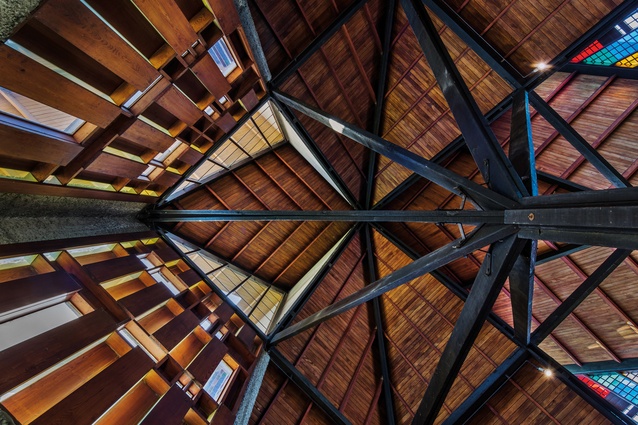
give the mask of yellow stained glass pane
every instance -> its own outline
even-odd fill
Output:
[[[0,178],[3,178],[15,180],[20,180],[24,181],[37,182],[35,178],[30,172],[26,171],[3,168],[0,167]]]
[[[615,64],[615,66],[626,68],[635,68],[638,64],[638,52],[632,55],[625,58]]]
[[[72,179],[66,186],[80,187],[84,188],[101,190],[114,192],[116,191],[111,184],[99,182],[90,181],[81,179]]]

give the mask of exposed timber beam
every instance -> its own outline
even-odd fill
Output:
[[[409,22],[458,126],[471,153],[485,181],[490,188],[502,195],[515,199],[528,194],[520,178],[509,161],[457,68],[421,0],[400,0]]]
[[[313,404],[322,409],[333,424],[346,425],[351,425],[350,421],[303,375],[275,348],[271,348],[269,351],[271,362],[280,369],[283,374],[292,382],[310,399]]]
[[[454,425],[466,423],[472,416],[478,412],[481,408],[518,370],[525,362],[529,355],[528,351],[523,348],[518,348],[485,379],[465,400],[460,406],[455,409],[445,421],[442,425]]]
[[[471,291],[466,301],[428,386],[422,401],[416,413],[412,423],[416,425],[433,424],[457,375],[484,323],[491,311],[493,305],[502,287],[525,243],[513,235],[492,244],[488,253],[477,275]]]
[[[499,209],[516,207],[517,202],[496,192],[484,187],[449,170],[433,162],[423,158],[411,152],[380,137],[359,128],[345,121],[317,109],[299,100],[276,90],[272,95],[280,101],[316,120],[337,132],[381,154],[454,193],[460,196],[466,196],[473,202],[486,209]]]
[[[509,157],[514,168],[520,177],[528,193],[532,196],[538,196],[538,189],[529,105],[528,93],[521,89],[513,96]],[[532,301],[534,285],[534,275],[537,246],[537,240],[527,240],[520,255],[516,260],[509,277],[512,309],[515,337],[525,345],[529,343],[532,318]]]
[[[531,341],[534,345],[538,345],[576,309],[618,266],[628,257],[631,252],[630,250],[617,249],[568,297],[551,313],[533,333]]]
[[[278,88],[293,74],[315,53],[338,31],[339,31],[344,24],[350,20],[350,18],[366,4],[368,0],[357,0],[342,11],[332,23],[320,34],[300,53],[289,61],[288,65],[276,76],[271,81],[273,87]]]
[[[383,294],[409,281],[425,274],[492,243],[514,234],[517,229],[513,226],[484,226],[476,229],[463,240],[459,239],[444,246],[373,283],[312,315],[275,335],[272,339],[272,343],[275,344],[298,334],[357,306]]]
[[[392,394],[391,379],[385,332],[385,325],[381,310],[381,299],[378,297],[371,300],[375,325],[376,325],[376,339],[379,364],[383,381],[382,394],[385,410],[385,424],[392,425],[396,424],[394,411],[395,411]],[[362,234],[365,246],[368,284],[377,281],[377,272],[375,264],[374,250],[372,243],[372,229],[368,224],[362,229]]]
[[[631,184],[590,144],[568,123],[550,106],[536,93],[531,93],[530,98],[531,102],[536,110],[586,159],[606,178],[617,187],[631,187]]]

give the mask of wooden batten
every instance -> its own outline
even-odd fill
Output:
[[[114,403],[140,380],[152,366],[153,362],[140,348],[135,348],[119,359],[35,420],[33,424],[69,423],[90,425],[97,419]]]
[[[110,69],[116,74],[139,90],[143,91],[159,76],[158,72],[141,56],[85,6],[79,0],[55,0],[42,6],[35,14],[36,19],[89,55],[94,59]],[[107,48],[103,48],[106,44]]]
[[[217,366],[228,352],[228,347],[218,339],[213,338],[204,348],[192,362],[188,367],[188,372],[191,373],[194,378],[201,383],[204,384],[212,374]]]
[[[177,88],[173,86],[166,91],[162,96],[157,99],[157,103],[180,120],[190,126],[194,125],[203,115],[202,111],[197,108],[193,102],[180,92]]]
[[[118,257],[105,261],[89,264],[85,266],[85,270],[91,275],[96,282],[104,282],[133,273],[140,272],[146,269],[145,265],[134,255],[130,255],[122,257]]]
[[[0,299],[0,314],[2,314],[50,299],[62,296],[69,296],[73,293],[79,291],[81,287],[71,276],[64,271],[57,271],[49,273],[41,274],[11,281],[2,283],[0,287],[2,291],[2,296]]]
[[[240,26],[240,19],[236,8],[232,0],[207,0],[206,3],[208,3],[219,23],[222,30],[225,34],[231,34],[236,28]]]
[[[106,153],[101,153],[97,158],[86,167],[86,171],[104,174],[108,175],[112,173],[129,179],[135,179],[141,175],[146,169],[148,165],[114,155]]]
[[[136,317],[171,298],[172,294],[170,292],[163,284],[159,283],[141,290],[120,300],[119,299],[119,304],[133,316]]]
[[[144,425],[164,424],[169,425],[179,425],[183,423],[184,418],[192,404],[192,399],[189,398],[184,390],[177,386],[173,386],[160,400],[140,423]]]
[[[202,280],[199,274],[195,271],[191,269],[188,270],[178,274],[179,279],[180,279],[189,287],[193,286],[194,285]]]
[[[219,99],[226,95],[232,88],[217,66],[210,55],[206,54],[201,56],[192,67],[193,72],[210,93],[217,99]]]
[[[192,44],[197,40],[197,36],[188,20],[175,2],[171,0],[150,1],[146,0],[134,0],[135,4],[154,26],[178,55],[180,55],[192,48]]]
[[[143,146],[158,152],[163,152],[173,144],[175,140],[165,133],[137,119],[126,131],[122,133],[121,137],[129,141],[138,145]]]
[[[32,123],[9,116],[0,113],[0,154],[12,158],[18,158],[58,165],[66,165],[84,149],[73,138],[63,133]]]
[[[184,311],[166,324],[154,333],[153,336],[169,351],[171,350],[193,330],[199,323],[199,319],[189,310],[184,310]]]
[[[20,53],[3,44],[0,48],[0,86],[92,123],[104,128],[120,114],[120,108],[96,95],[73,82]],[[24,81],[29,81],[29,84],[24,84]]]
[[[4,372],[3,379],[0,383],[0,393],[3,393],[29,379],[90,344],[115,330],[115,323],[106,312],[99,310],[60,326],[5,350],[0,353],[0,363]],[[48,347],[44,351],[42,347]]]
[[[97,283],[94,279],[71,255],[66,252],[62,252],[56,261],[65,270],[79,280],[86,289],[91,292],[114,317],[118,320],[125,320],[129,318],[128,314],[123,309],[108,293],[104,288]]]

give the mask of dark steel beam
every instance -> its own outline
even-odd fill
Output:
[[[380,297],[371,300],[375,326],[376,326],[376,338],[378,357],[383,383],[382,394],[385,410],[385,423],[389,425],[395,425],[395,420],[394,407],[392,395],[392,391],[390,371],[386,345],[385,326],[381,310]],[[375,259],[372,241],[372,228],[367,224],[362,230],[362,237],[364,241],[366,253],[367,277],[367,284],[377,281],[377,271],[375,265]]]
[[[632,251],[619,249],[615,251],[568,297],[548,316],[534,332],[531,339],[532,344],[538,345],[558,327],[587,297],[628,257]]]
[[[555,185],[562,189],[567,190],[571,192],[584,191],[588,191],[593,189],[578,184],[562,178],[555,176],[543,171],[537,170],[537,176],[538,180],[543,181],[552,185]]]
[[[522,87],[524,80],[524,76],[515,68],[490,44],[473,28],[461,17],[457,14],[455,10],[442,0],[422,0],[425,5],[469,47],[493,70],[513,87],[518,88]]]
[[[278,88],[293,74],[316,52],[358,11],[367,3],[367,0],[357,0],[342,11],[332,23],[320,34],[298,55],[290,60],[285,68],[276,76],[271,81],[273,87]]]
[[[533,196],[538,196],[538,189],[529,105],[527,92],[521,89],[514,94],[512,109],[509,157],[514,168],[520,177],[528,193]],[[531,239],[525,243],[520,256],[516,260],[509,277],[512,310],[515,336],[525,345],[529,343],[532,318],[532,301],[534,285],[534,272],[536,259],[537,241]]]
[[[471,200],[485,209],[500,209],[516,207],[517,202],[505,196],[499,194],[436,164],[382,138],[355,126],[334,116],[330,115],[286,94],[276,91],[272,95],[280,101],[331,128],[335,131],[381,154],[454,193],[460,196],[468,196]]]
[[[359,223],[353,227],[346,236],[341,244],[336,251],[332,254],[328,260],[318,272],[296,301],[284,315],[277,325],[273,329],[270,333],[271,336],[277,333],[283,328],[287,327],[302,309],[336,262],[337,262],[345,250],[361,227]]]
[[[358,200],[354,197],[349,188],[335,169],[309,133],[303,124],[286,105],[274,98],[272,98],[284,118],[294,129],[306,147],[320,164],[327,173],[349,203],[357,208],[361,207]]]
[[[383,44],[381,53],[377,86],[376,93],[376,102],[371,133],[381,136],[381,128],[383,116],[383,111],[385,103],[385,94],[387,83],[387,79],[389,64],[391,53],[392,29],[396,12],[396,0],[388,0],[383,30]],[[367,209],[371,209],[373,204],[374,179],[377,166],[377,154],[373,150],[369,150],[367,168],[367,180],[362,205]]]
[[[582,374],[597,374],[634,370],[638,369],[638,358],[630,358],[628,359],[623,359],[620,363],[615,361],[605,361],[585,363],[581,366],[573,364],[564,366],[568,371],[575,375]]]
[[[476,229],[463,240],[459,239],[421,258],[354,293],[327,307],[275,335],[271,341],[275,344],[296,335],[346,311],[368,301],[409,281],[425,274],[492,243],[514,234],[517,229],[513,226],[484,226]]]
[[[484,323],[491,311],[492,307],[520,252],[526,243],[513,235],[493,243],[476,277],[470,293],[466,301],[428,386],[425,394],[412,422],[415,425],[433,424],[457,375]]]
[[[605,66],[591,65],[580,63],[567,63],[560,71],[569,73],[576,72],[583,74],[609,77],[614,76],[625,79],[638,80],[638,69],[632,68],[625,68],[614,66]]]
[[[349,420],[297,369],[275,348],[270,348],[269,353],[271,362],[280,369],[283,374],[309,398],[312,403],[322,409],[330,421],[334,424],[347,425],[351,424]]]
[[[595,393],[577,378],[569,372],[540,349],[531,345],[526,348],[533,357],[544,364],[549,365],[559,379],[572,390],[600,412],[605,417],[609,419],[612,423],[622,425],[628,425],[635,424],[608,402]],[[487,320],[492,325],[511,340],[522,348],[520,342],[514,338],[513,329],[499,317],[493,313],[489,313]],[[392,234],[388,232],[384,232],[382,227],[374,223],[374,227],[382,233],[388,240],[394,244],[412,259],[417,259],[419,256]],[[436,271],[431,274],[436,278],[453,293],[463,301],[465,302],[468,296],[467,291],[448,279],[437,277]],[[638,364],[638,359],[635,363],[629,362],[628,365]],[[616,361],[612,363],[619,365]],[[568,367],[576,367],[576,365]]]
[[[185,181],[211,156],[244,124],[251,119],[252,115],[270,99],[270,95],[265,95],[253,109],[240,118],[232,131],[226,134],[210,148],[198,162],[187,170],[181,177],[172,187],[165,191],[159,199],[156,205],[160,206],[168,203],[168,199],[183,182]],[[193,187],[184,193],[184,195],[192,190],[196,189],[198,187]]]
[[[549,262],[580,251],[591,247],[587,245],[567,244],[567,245],[560,247],[557,251],[551,250],[543,254],[537,256],[536,264],[539,265],[544,264]]]
[[[524,208],[538,207],[543,208],[580,207],[607,206],[634,205],[638,205],[638,187],[621,189],[591,190],[580,192],[557,194],[535,197],[524,198],[520,201]]]
[[[527,90],[532,90],[564,66],[575,56],[608,30],[611,25],[622,19],[638,7],[638,0],[630,0],[624,2],[617,7],[604,18],[599,21],[592,27],[581,37],[573,43],[549,63],[550,66],[544,72],[534,72],[525,77],[525,81],[523,87]],[[508,96],[495,107],[486,114],[486,118],[490,123],[499,118],[504,112],[508,110],[511,104],[511,95]],[[449,144],[440,152],[434,157],[446,158],[466,147],[462,135]],[[410,185],[401,185],[385,197],[388,198],[395,198],[401,194]],[[500,75],[504,80],[508,79],[506,74]],[[542,173],[539,172],[539,178],[543,179]],[[439,18],[445,21],[444,17],[439,16]]]
[[[514,224],[524,226],[554,227],[584,229],[613,229],[629,231],[638,230],[638,205],[634,206],[614,206],[604,207],[600,206],[590,207],[556,208],[528,208],[516,210],[504,210],[504,219],[506,224]]]
[[[606,178],[617,187],[631,187],[631,185],[622,175],[622,174],[612,167],[606,159],[593,147],[568,123],[550,106],[536,93],[530,93],[530,99],[532,104],[537,111],[586,159]]]
[[[544,240],[586,245],[605,246],[628,249],[638,249],[638,205],[631,206],[587,207],[532,209],[509,210],[505,211],[505,224],[520,225],[519,237],[534,240]],[[581,194],[587,192],[579,192],[560,196]],[[561,202],[566,198],[560,198]]]
[[[373,206],[373,209],[382,209],[407,190],[413,184],[421,178],[419,174],[414,173],[396,187],[382,199]],[[460,151],[467,148],[464,142],[463,135],[456,138],[434,156],[431,161],[439,165],[443,164]],[[510,109],[512,101],[511,95],[507,97],[485,115],[487,121],[491,124],[503,115],[506,111]]]
[[[496,394],[501,387],[522,367],[529,355],[528,351],[523,348],[518,348],[485,379],[467,398],[460,406],[455,409],[445,421],[442,425],[456,425],[463,424],[470,420],[492,396]]]
[[[426,59],[438,83],[457,124],[472,155],[485,181],[490,188],[502,195],[513,199],[517,199],[528,194],[518,175],[512,166],[466,85],[421,0],[402,0],[401,3]]]
[[[145,210],[146,216],[140,214],[140,220],[159,223],[163,222],[216,221],[332,221],[359,222],[423,222],[477,224],[502,224],[504,220],[502,211],[448,210],[421,211],[381,210],[364,211],[360,210],[340,210],[320,211],[310,210],[306,211],[294,210],[275,211],[271,210]]]
[[[601,246],[634,250],[638,249],[638,233],[634,232],[630,233],[623,233],[621,229],[616,231],[584,229],[586,230],[561,228],[539,227],[530,227],[520,228],[518,235],[521,239],[538,240],[544,240],[574,244]]]

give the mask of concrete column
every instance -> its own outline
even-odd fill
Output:
[[[237,413],[234,425],[247,425],[254,407],[260,388],[270,360],[269,354],[263,351],[258,359],[247,387],[242,401]]]
[[[100,200],[83,198],[46,196],[6,193],[0,193],[0,244],[7,244],[103,235],[144,231],[149,230],[147,226],[137,220],[136,215],[146,204],[142,203]]]
[[[41,2],[41,0],[22,0],[18,1],[14,0],[0,0],[0,42],[5,42],[11,34],[14,28],[24,21],[29,15]]]

